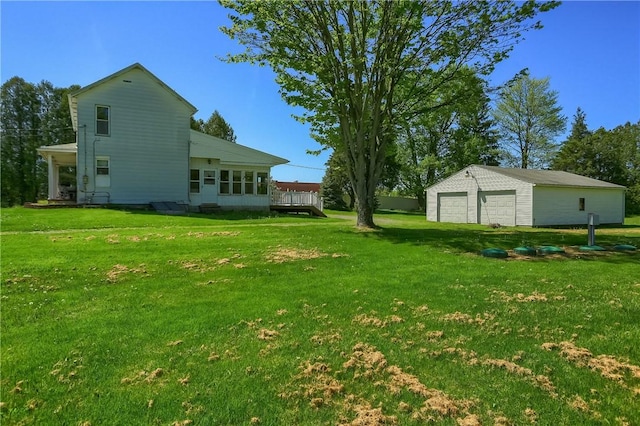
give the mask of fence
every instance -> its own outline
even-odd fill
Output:
[[[272,205],[287,206],[314,206],[321,211],[323,210],[323,201],[319,194],[315,192],[279,191],[275,190],[272,193]]]

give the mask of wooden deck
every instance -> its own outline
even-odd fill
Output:
[[[306,213],[312,216],[323,217],[327,217],[323,212],[323,201],[319,194],[315,192],[276,191],[272,192],[270,209],[273,211],[301,213]]]
[[[315,206],[311,205],[271,205],[270,208],[272,211],[285,212],[303,213],[307,213],[311,216],[322,217],[328,217],[324,213]]]

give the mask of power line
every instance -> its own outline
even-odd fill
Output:
[[[286,166],[302,168],[307,169],[318,170],[322,171],[326,170],[326,167],[322,168],[313,167],[309,166],[298,165],[292,164],[283,164]]]

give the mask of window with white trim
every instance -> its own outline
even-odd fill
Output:
[[[220,194],[230,194],[230,171],[228,170],[220,170]]]
[[[200,191],[200,170],[198,169],[190,169],[190,193],[199,193]]]
[[[254,172],[252,171],[245,171],[244,174],[244,194],[253,195],[254,193]]]
[[[258,172],[257,175],[257,194],[260,195],[267,195],[268,193],[268,173],[264,172]]]
[[[236,170],[234,170],[232,174],[233,176],[232,194],[242,194],[242,171]]]
[[[95,187],[110,187],[110,157],[96,157],[96,172],[95,174],[96,178]]]
[[[95,131],[96,135],[106,136],[110,136],[110,107],[102,105],[96,105],[96,127]]]

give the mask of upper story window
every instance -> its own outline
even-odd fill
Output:
[[[96,135],[109,136],[110,134],[110,107],[106,106],[96,105]]]

